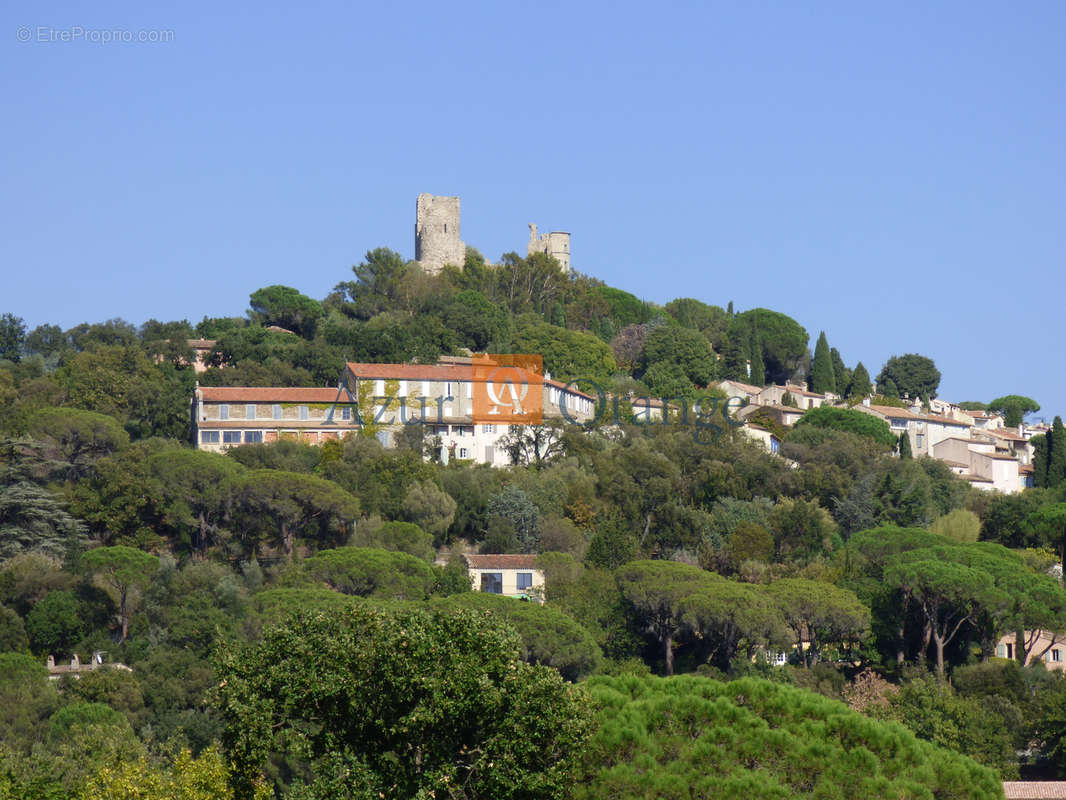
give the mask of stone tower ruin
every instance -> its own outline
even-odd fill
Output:
[[[555,231],[538,236],[537,224],[529,223],[530,235],[527,251],[527,256],[536,253],[544,253],[555,258],[560,264],[564,271],[570,272],[570,233]]]
[[[437,274],[445,264],[452,264],[461,268],[465,261],[465,246],[460,237],[460,197],[437,196],[423,193],[418,196],[416,205],[415,260],[419,262],[426,273]]]

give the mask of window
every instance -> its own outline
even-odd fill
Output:
[[[253,404],[247,404],[245,407],[245,418],[253,421],[256,417],[256,406]]]
[[[351,420],[351,407],[344,407],[341,412],[341,419],[347,421]]]
[[[281,404],[273,404],[272,407],[272,415],[273,419],[279,420],[283,418],[283,413]]]
[[[481,575],[481,585],[480,590],[487,593],[502,594],[502,573],[497,572],[493,573],[483,572]]]
[[[902,430],[907,428],[907,422],[905,419],[897,418],[890,418],[890,428],[898,430]]]
[[[1051,662],[1062,662],[1062,651],[1056,648],[1051,651]]]
[[[217,431],[203,431],[201,434],[201,443],[218,443],[220,440],[220,433]]]
[[[223,443],[230,444],[239,444],[241,441],[241,431],[224,431],[222,435]]]
[[[381,445],[381,446],[385,448],[389,448],[391,444],[391,436],[389,431],[383,431],[377,431],[376,437]]]
[[[493,434],[496,433],[496,426],[493,424],[487,424],[483,426],[483,433],[489,433]]]
[[[516,576],[517,586],[518,590],[522,591],[530,589],[532,586],[532,573],[524,572],[519,572]]]
[[[251,443],[262,443],[263,439],[263,433],[260,431],[246,431],[244,434],[244,443],[248,444]]]
[[[459,448],[459,459],[465,459],[469,458],[469,452],[467,448]]]
[[[219,406],[219,420],[229,420],[229,407],[226,403]]]
[[[916,436],[916,443],[917,449],[921,450],[924,445],[924,434],[918,433]]]
[[[308,406],[299,406],[299,417],[301,420],[305,420],[309,419],[309,410]]]

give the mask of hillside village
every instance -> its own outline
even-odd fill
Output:
[[[363,418],[380,421],[383,402],[405,407],[402,420],[393,412],[374,431],[384,446],[390,446],[409,423],[426,417],[427,457],[447,462],[456,458],[496,466],[514,464],[504,443],[510,426],[474,421],[472,370],[470,356],[444,356],[435,364],[401,363],[347,364],[334,387],[197,387],[193,401],[193,440],[198,448],[217,453],[235,445],[270,443],[287,437],[315,445],[362,429]],[[1048,433],[1049,425],[1020,423],[1008,429],[1001,414],[968,408],[940,399],[903,398],[897,406],[873,402],[877,387],[868,395],[847,402],[841,393],[808,391],[807,382],[761,385],[726,379],[709,386],[726,399],[740,398],[735,414],[743,432],[775,455],[780,450],[781,437],[756,420],[774,420],[782,431],[790,429],[810,409],[827,405],[852,408],[886,422],[894,435],[908,437],[911,455],[938,459],[978,489],[1012,493],[1034,486],[1031,437]],[[416,204],[415,260],[428,274],[438,274],[447,265],[462,267],[467,251],[460,237],[460,198],[420,194]],[[606,419],[613,398],[599,386],[597,396],[581,391],[580,382],[562,383],[545,375],[543,407],[548,417],[580,424]],[[564,274],[570,272],[570,233],[555,232],[538,237],[536,224],[531,223],[527,255],[542,254],[552,258]],[[664,398],[648,392],[638,396],[631,392],[625,398],[635,422],[661,421]],[[191,362],[197,374],[206,371],[216,340],[191,338],[187,344],[195,356]],[[358,397],[380,398],[372,410],[358,411]],[[751,359],[744,360],[744,378],[751,380]],[[273,325],[274,333],[296,335],[291,331]],[[700,413],[695,405],[684,409],[686,415]],[[675,399],[671,407],[676,417],[680,409]]]
[[[357,708],[379,694],[406,700],[442,680],[517,681],[514,693],[535,692],[515,723],[507,692],[469,695],[464,713],[500,722],[453,743],[442,731],[406,733],[446,741],[436,763],[480,781],[466,759],[488,737],[521,765],[530,718],[558,721],[537,734],[552,763],[527,773],[552,782],[544,797],[641,797],[646,778],[631,764],[650,756],[611,744],[632,737],[616,699],[682,691],[684,707],[721,692],[732,721],[723,728],[699,702],[701,738],[746,719],[758,728],[771,707],[796,709],[770,748],[796,750],[787,764],[754,773],[783,797],[839,785],[860,794],[863,772],[841,777],[830,769],[864,741],[879,777],[902,792],[917,759],[936,797],[964,782],[970,798],[999,797],[1018,777],[1066,777],[1060,709],[1066,701],[1066,593],[1060,573],[1066,545],[1066,432],[1025,420],[1039,405],[1015,394],[987,403],[950,403],[936,396],[941,374],[927,355],[894,356],[872,380],[860,361],[850,369],[822,332],[812,352],[808,332],[784,313],[679,298],[659,307],[577,271],[569,233],[531,231],[526,250],[489,262],[460,239],[458,199],[420,195],[417,202],[415,261],[378,247],[322,301],[283,285],[254,290],[245,316],[131,324],[121,320],[29,329],[10,312],[0,326],[0,696],[18,713],[0,728],[0,794],[21,798],[105,796],[116,784],[176,786],[188,775],[215,775],[216,797],[298,796],[304,775],[348,780],[334,761],[378,753],[387,773],[399,746],[337,714],[347,743],[289,745],[317,726],[316,703]],[[673,737],[668,717],[648,719],[641,748],[679,753],[661,775],[703,769]],[[752,779],[744,754],[720,743],[726,764],[714,787]],[[264,730],[245,713],[281,695],[292,704]],[[811,714],[835,731],[804,756]],[[813,760],[817,778],[798,776],[790,765]],[[395,780],[440,787],[415,770]]]

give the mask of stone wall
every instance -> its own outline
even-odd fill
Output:
[[[556,231],[538,236],[537,224],[529,223],[530,237],[527,249],[527,256],[536,253],[544,253],[555,258],[565,271],[570,271],[570,233]]]
[[[460,197],[434,196],[424,192],[418,196],[416,206],[415,258],[426,272],[434,274],[439,272],[445,264],[452,264],[461,268],[465,261],[465,246],[460,237]]]

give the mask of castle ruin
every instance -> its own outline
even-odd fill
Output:
[[[557,231],[538,236],[537,224],[529,223],[530,235],[527,251],[527,256],[536,253],[544,253],[556,259],[564,271],[570,272],[570,233]]]
[[[460,197],[437,196],[423,193],[418,196],[416,207],[415,258],[427,274],[438,274],[445,264],[451,264],[462,268],[465,261],[465,246],[460,237]]]

